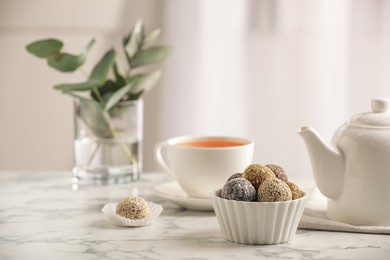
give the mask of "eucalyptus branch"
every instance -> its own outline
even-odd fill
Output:
[[[86,107],[80,114],[80,118],[97,138],[113,138],[119,144],[128,160],[132,164],[134,174],[138,174],[138,163],[134,156],[121,138],[114,124],[113,119],[117,115],[111,111],[119,107],[120,101],[127,101],[136,100],[146,93],[156,85],[160,77],[160,71],[148,72],[144,70],[138,70],[141,66],[146,66],[161,62],[169,55],[172,49],[170,46],[150,46],[156,40],[160,33],[159,28],[146,35],[144,31],[144,26],[142,20],[138,20],[130,32],[123,40],[123,50],[126,56],[127,68],[122,71],[116,66],[118,57],[116,57],[116,50],[112,48],[106,52],[94,67],[90,74],[86,73],[81,67],[85,62],[88,54],[95,42],[94,38],[89,41],[80,54],[70,54],[63,51],[63,42],[57,39],[44,39],[33,42],[26,46],[27,51],[40,58],[45,59],[50,67],[62,72],[72,72],[78,70],[87,78],[84,82],[60,84],[53,87],[78,99]],[[94,159],[100,146],[99,142],[95,147],[88,159],[88,168]],[[79,92],[88,92],[90,95],[80,95]],[[115,78],[108,78],[112,70]],[[140,74],[136,71],[144,71]]]

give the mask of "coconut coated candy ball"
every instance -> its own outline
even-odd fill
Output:
[[[238,178],[242,177],[242,173],[236,173],[232,175],[228,178],[227,182],[231,180],[231,179]]]
[[[291,182],[286,182],[286,183],[289,187],[291,191],[292,195],[292,198],[293,200],[298,199],[304,196],[305,194],[304,192],[299,189],[299,188],[295,183]]]
[[[268,202],[287,201],[292,199],[292,195],[291,191],[289,187],[285,182],[281,180],[276,178],[271,178],[273,179],[268,179],[263,182],[260,186],[258,190],[258,201],[263,202]]]
[[[266,179],[275,178],[275,174],[273,173],[271,169],[264,165],[260,164],[251,164],[245,169],[243,174],[242,177],[246,179],[253,185],[255,189],[259,189],[258,188]]]
[[[129,219],[142,219],[150,215],[150,208],[148,204],[143,198],[139,197],[126,197],[119,202],[116,207],[116,214]]]
[[[221,197],[225,199],[231,200],[244,201],[255,201],[256,199],[256,190],[251,183],[247,180],[243,178],[234,178],[230,180],[223,186],[221,193]]]
[[[267,164],[266,166],[275,174],[276,178],[283,180],[285,182],[289,181],[285,170],[280,166],[273,164]]]

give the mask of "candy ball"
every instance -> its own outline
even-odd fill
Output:
[[[253,185],[255,189],[259,189],[258,188],[266,179],[275,178],[275,174],[273,173],[271,169],[270,169],[264,165],[260,164],[251,164],[245,169],[243,174],[242,177],[246,179]]]
[[[300,190],[298,186],[292,182],[286,182],[286,183],[289,187],[291,191],[292,195],[292,199],[294,200],[302,197],[306,194],[304,192]]]
[[[263,182],[260,186],[258,190],[258,201],[263,202],[268,202],[287,201],[292,199],[292,194],[290,189],[288,185],[283,181],[279,179],[275,178],[271,179],[268,179]]]
[[[228,178],[227,182],[231,180],[231,179],[238,178],[242,177],[242,173],[236,173],[232,175]]]
[[[287,174],[286,174],[285,170],[281,167],[277,165],[271,164],[267,164],[266,166],[275,174],[276,178],[283,180],[285,182],[289,181],[288,180]]]
[[[116,207],[116,214],[129,219],[142,219],[150,215],[150,208],[148,204],[143,198],[137,197],[126,197],[119,202]]]
[[[231,200],[244,201],[255,201],[256,199],[256,190],[251,183],[247,180],[243,178],[233,178],[224,185],[221,192],[221,197],[225,199]]]

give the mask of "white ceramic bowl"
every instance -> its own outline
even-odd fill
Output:
[[[246,202],[224,199],[220,197],[221,190],[219,189],[211,194],[211,198],[214,210],[218,219],[220,227],[224,237],[230,241],[245,244],[274,244],[283,243],[291,240],[295,234],[304,209],[304,206],[307,195],[299,199],[281,202]]]

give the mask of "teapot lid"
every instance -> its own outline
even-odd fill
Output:
[[[369,112],[356,115],[350,120],[350,124],[353,125],[367,127],[390,127],[390,99],[373,99],[371,103],[372,112]]]

